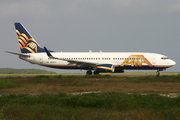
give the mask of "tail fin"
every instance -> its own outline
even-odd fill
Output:
[[[45,52],[45,51],[42,47],[41,48],[38,44],[33,38],[23,25],[20,23],[15,23],[15,27],[19,43],[20,49],[21,49],[21,53],[34,53],[41,52]]]

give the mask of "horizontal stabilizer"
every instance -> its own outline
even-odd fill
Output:
[[[16,55],[21,56],[30,57],[30,55],[17,53],[6,51],[5,52]]]

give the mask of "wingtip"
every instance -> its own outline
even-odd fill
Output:
[[[46,47],[44,45],[44,48],[48,57],[52,57],[51,53],[50,53]]]

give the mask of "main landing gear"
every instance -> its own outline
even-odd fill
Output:
[[[99,71],[94,71],[94,75],[98,75],[99,73]]]
[[[89,70],[85,73],[88,75],[92,75],[92,71],[90,70]]]
[[[89,70],[85,73],[88,75],[92,75],[92,72],[93,71]],[[99,71],[94,71],[93,75],[94,73],[94,75],[98,75],[99,73]]]

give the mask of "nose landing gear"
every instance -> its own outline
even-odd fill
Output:
[[[156,73],[156,76],[159,77],[160,73],[160,71],[163,71],[167,69],[158,69]]]
[[[156,73],[156,76],[159,77],[160,73],[159,68]]]

